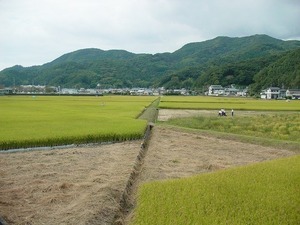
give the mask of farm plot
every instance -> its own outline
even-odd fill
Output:
[[[222,139],[207,135],[195,132],[195,133],[183,130],[161,126],[155,126],[150,141],[141,179],[142,182],[146,182],[156,180],[160,180],[172,178],[179,178],[231,167],[245,165],[251,163],[295,155],[296,152],[288,150],[261,146],[237,141]]]
[[[0,153],[0,214],[10,225],[17,224],[38,225],[42,224],[51,225],[61,225],[59,224],[71,225],[75,224],[82,225],[88,224],[107,225],[112,223],[114,215],[118,209],[118,205],[120,197],[124,189],[130,173],[135,162],[136,157],[140,148],[140,141],[132,141],[106,145],[100,145],[92,147],[80,147],[69,149],[60,149],[48,151],[37,151],[10,153]]]
[[[16,96],[12,97],[0,97],[0,115],[0,149],[23,148],[41,146],[53,146],[60,145],[96,142],[119,141],[137,139],[142,137],[147,124],[147,120],[140,120],[135,118],[156,98],[140,96],[136,97],[131,96],[77,97],[64,97],[38,96],[34,97],[28,96],[25,97]]]
[[[172,119],[167,122],[168,124],[202,130],[207,130],[220,132],[227,133],[231,133],[239,135],[245,135],[255,137],[263,137],[270,140],[282,140],[297,143],[300,149],[300,139],[299,135],[300,131],[300,113],[279,113],[281,112],[273,113],[258,113],[254,114],[242,115],[239,111],[239,116],[230,117],[204,116],[203,117],[200,110],[198,115],[193,117],[185,118]]]

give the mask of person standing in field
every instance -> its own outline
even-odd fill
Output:
[[[232,118],[234,115],[234,110],[232,108],[231,113]]]

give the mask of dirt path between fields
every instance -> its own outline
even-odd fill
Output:
[[[5,153],[0,154],[0,215],[11,225],[36,225],[44,224],[49,225],[72,224],[83,225],[87,224],[92,225],[105,225],[112,224],[115,215],[119,208],[120,199],[136,161],[140,148],[141,140],[122,143],[46,151],[40,151]],[[220,139],[214,137],[156,125],[152,130],[149,145],[139,177],[139,184],[150,181],[184,177],[247,164],[293,155],[297,153],[291,151],[266,147],[229,140]],[[124,221],[129,223],[130,216]],[[132,195],[133,205],[135,200]]]

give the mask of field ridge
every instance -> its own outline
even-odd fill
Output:
[[[135,206],[134,199],[134,195],[137,188],[137,185],[144,161],[148,148],[151,132],[153,125],[149,124],[147,127],[144,137],[141,144],[140,149],[138,154],[134,165],[132,171],[129,176],[127,183],[120,200],[119,205],[119,209],[114,218],[114,220],[113,224],[116,225],[124,225],[126,220],[127,216],[131,213]]]

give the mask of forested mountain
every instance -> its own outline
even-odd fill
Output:
[[[211,84],[220,84],[224,86],[232,84],[243,86],[250,86],[256,91],[263,87],[270,85],[277,85],[294,88],[299,86],[299,67],[300,63],[299,58],[300,41],[283,41],[264,35],[256,35],[242,38],[219,37],[207,41],[187,44],[178,50],[172,53],[144,54],[136,54],[121,50],[113,50],[105,51],[98,49],[85,49],[65,54],[53,61],[40,66],[25,67],[17,66],[5,69],[0,72],[0,85],[8,86],[24,84],[31,84],[52,85],[64,87],[86,87],[95,88],[99,83],[101,87],[139,87],[162,86],[169,88],[178,88],[201,89]]]
[[[257,92],[266,87],[271,86],[276,86],[284,88],[300,88],[300,48],[288,52],[281,57],[277,60],[268,66],[264,68],[258,73],[253,78],[254,82],[252,85],[252,89]]]

